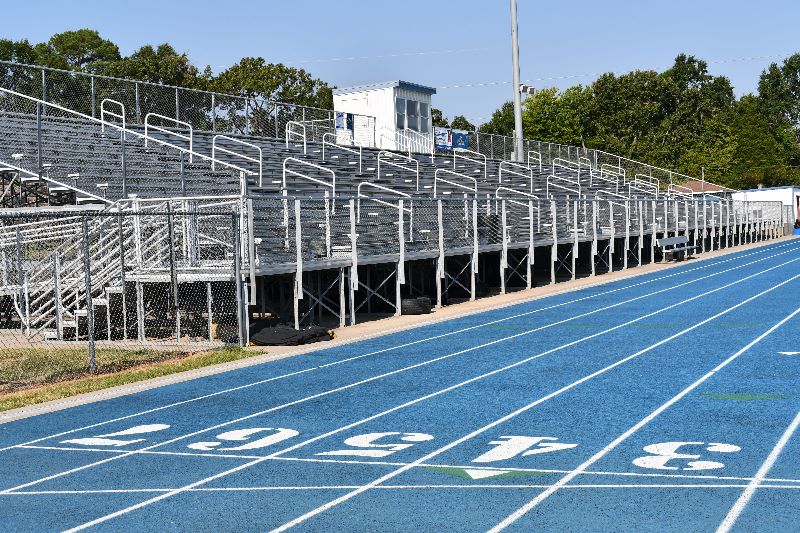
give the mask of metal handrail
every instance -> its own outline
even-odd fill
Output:
[[[216,152],[219,151],[235,157],[239,157],[248,161],[253,162],[258,164],[258,171],[259,187],[262,187],[263,173],[263,157],[262,148],[258,145],[220,134],[212,137],[212,171],[216,169]],[[223,147],[217,146],[217,139],[222,139],[258,150],[258,159],[251,156],[228,149]]]
[[[529,150],[527,156],[527,163],[530,168],[531,158],[531,154],[536,154],[536,159],[534,160],[538,162],[539,169],[539,172],[543,171],[542,170],[542,157],[541,153],[537,151]]]
[[[607,163],[603,163],[599,167],[602,172],[610,173],[617,176],[622,177],[624,181],[626,175],[626,170],[618,166],[616,167]]]
[[[191,124],[167,116],[154,113],[148,113],[145,117],[144,123],[145,137],[145,147],[148,146],[149,133],[147,132],[151,129],[164,133],[173,135],[184,140],[188,140],[189,144],[189,162],[193,163],[193,129]],[[189,131],[189,135],[187,136],[163,127],[150,124],[149,121],[150,117],[153,117],[173,123],[179,126],[185,126]]]
[[[650,182],[654,187],[660,188],[660,181],[656,178],[652,176],[638,173],[634,175],[634,180],[645,181]]]
[[[619,190],[619,179],[616,174],[603,169],[597,170],[590,169],[590,184],[593,185],[594,180],[597,179],[608,182],[614,184],[615,191],[618,192]],[[607,177],[606,174],[613,176],[614,177]]]
[[[357,203],[356,207],[357,217],[357,222],[360,222],[361,202],[361,198],[367,198],[379,204],[390,206],[399,210],[399,206],[378,198],[369,196],[362,193],[362,187],[370,187],[406,198],[411,198],[411,195],[394,189],[370,182],[362,181],[357,187]],[[403,211],[412,214],[412,208],[404,206]]]
[[[342,150],[358,155],[358,162],[359,174],[363,173],[362,172],[362,159],[363,147],[360,145],[355,145],[358,146],[358,150],[340,145],[335,142],[336,135],[332,133],[324,133],[322,139],[322,156],[323,162],[325,159],[325,146],[328,145],[336,148]],[[326,136],[330,136],[334,138],[334,142],[332,143],[326,140]]]
[[[552,174],[548,176],[546,184],[546,193],[549,197],[550,193],[549,190],[551,185],[555,187],[575,193],[579,196],[581,195],[581,186],[579,180],[574,180],[567,178],[565,178]],[[557,183],[551,183],[552,179],[558,180],[565,181],[577,186],[577,190],[561,185]]]
[[[654,195],[657,200],[658,194],[659,189],[648,182],[644,182],[636,180],[632,180],[627,182],[629,198],[633,190],[641,192],[650,195]]]
[[[510,198],[504,198],[500,196],[500,191],[502,190],[510,192],[516,195],[520,195],[524,197],[536,201],[536,207],[534,208],[537,212],[537,233],[541,228],[541,200],[539,196],[527,193],[506,187],[500,186],[495,191],[495,200],[504,200],[512,204],[524,207],[528,207],[528,203]],[[496,206],[494,211],[497,211]]]
[[[126,128],[126,116],[124,104],[118,101],[106,98],[101,101],[100,110],[100,118],[102,122],[100,131],[105,132],[105,125],[106,121],[105,116],[107,115],[112,117],[121,119],[123,129]],[[105,108],[107,103],[117,105],[121,111],[121,114],[115,113]]]
[[[378,153],[377,164],[377,179],[381,179],[381,162],[410,172],[415,172],[416,176],[416,191],[419,192],[419,161],[413,157],[407,156],[393,152],[382,150]],[[386,159],[382,156],[387,156],[391,158],[399,158],[410,162],[415,165],[415,168],[411,168],[395,162]]]
[[[303,123],[295,121],[288,121],[285,126],[285,145],[287,149],[289,148],[290,138],[292,136],[298,136],[302,138],[303,144],[303,153],[307,155],[307,136],[306,127]],[[296,132],[292,128],[296,126],[302,128],[302,133]]]
[[[437,183],[441,181],[450,185],[470,191],[474,194],[477,194],[477,179],[470,176],[446,169],[437,169],[434,174],[433,198],[437,198]],[[465,185],[439,177],[439,173],[444,173],[462,178],[465,178],[474,182],[474,187],[471,188]]]
[[[282,190],[284,195],[286,195],[286,182],[287,172],[295,176],[300,177],[315,183],[331,188],[331,195],[335,198],[336,188],[336,175],[334,171],[328,168],[293,157],[289,157],[283,160],[283,169]],[[331,174],[332,180],[330,183],[325,181],[287,168],[287,163],[290,161],[315,168]]]
[[[459,158],[476,163],[484,166],[484,181],[488,181],[488,172],[487,157],[482,153],[462,148],[453,148],[453,170],[456,171],[456,159]],[[462,155],[460,155],[466,153],[483,159],[483,162],[473,157]]]
[[[498,182],[502,184],[502,179],[503,171],[510,174],[516,175],[521,177],[528,178],[531,192],[533,191],[533,170],[528,166],[518,163],[507,161],[502,161],[499,166],[498,175]],[[506,168],[509,166],[524,169],[528,171],[528,175],[516,170]]]

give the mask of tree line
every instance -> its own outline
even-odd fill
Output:
[[[757,94],[748,94],[737,99],[727,77],[710,75],[706,61],[682,53],[666,71],[638,70],[620,75],[605,73],[589,85],[576,85],[563,90],[543,87],[523,101],[523,127],[525,138],[599,149],[695,176],[705,175],[708,180],[735,188],[800,184],[800,53],[768,66],[760,76]],[[303,69],[266,61],[263,57],[246,57],[215,75],[208,66],[201,69],[167,43],[156,46],[146,45],[123,57],[117,45],[91,29],[57,33],[45,42],[33,44],[26,40],[0,39],[0,60],[10,61],[278,101],[327,109],[332,109],[332,87]],[[514,126],[512,102],[506,102],[493,113],[490,120],[477,127],[460,114],[449,121],[439,109],[432,109],[433,125],[512,136]]]
[[[731,83],[726,77],[709,75],[707,62],[681,53],[667,71],[639,70],[620,75],[606,73],[589,85],[576,85],[563,90],[548,88],[538,90],[523,101],[523,130],[526,138],[598,149],[698,177],[704,174],[707,180],[738,189],[791,184],[800,184],[800,149],[798,142],[800,131],[800,54],[793,55],[780,64],[774,63],[761,73],[757,93],[736,98]],[[478,130],[488,133],[511,135],[514,127],[513,106],[510,101],[503,104]]]

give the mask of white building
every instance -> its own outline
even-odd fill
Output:
[[[353,114],[353,136],[355,143],[387,149],[430,153],[433,148],[433,139],[431,117],[431,97],[437,89],[408,82],[398,80],[388,82],[334,89],[333,93],[334,109],[337,113]],[[364,129],[369,127],[369,117],[373,117],[374,141],[368,142]]]
[[[738,191],[732,194],[733,200],[746,201],[778,201],[782,202],[786,209],[791,209],[791,218],[790,222],[800,218],[800,187],[796,186],[784,186],[782,187],[772,187]]]

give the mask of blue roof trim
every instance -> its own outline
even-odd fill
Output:
[[[771,190],[790,189],[794,190],[795,189],[800,189],[800,186],[786,185],[788,186],[779,186],[762,188],[750,189],[735,191],[738,192],[754,192]]]
[[[393,81],[381,82],[376,83],[333,89],[333,95],[344,94],[389,88],[393,88],[397,87],[427,94],[436,94],[436,89],[434,88],[413,83],[400,80]]]

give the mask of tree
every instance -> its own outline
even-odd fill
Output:
[[[800,127],[800,54],[794,54],[785,60],[781,66],[774,62],[761,74],[758,87],[759,93],[759,103],[763,113],[773,124],[784,119],[795,128]]]
[[[525,100],[523,104],[523,129],[524,137],[543,141],[579,145],[584,145],[585,128],[583,115],[591,99],[591,92],[589,88],[579,85],[569,88],[560,94],[556,88],[550,88],[539,90]]]
[[[297,69],[281,64],[266,63],[263,58],[247,57],[218,75],[209,83],[212,89],[221,92],[245,97],[248,101],[231,99],[225,104],[229,115],[234,122],[242,122],[242,115],[248,113],[251,133],[268,135],[282,135],[283,131],[275,131],[272,102],[277,101],[289,104],[277,108],[279,125],[291,120],[309,120],[327,118],[329,113],[319,114],[303,115],[293,109],[293,105],[311,106],[326,109],[332,109],[332,88],[322,81],[314,78],[303,69]]]
[[[96,30],[81,29],[74,31],[67,31],[53,35],[46,43],[39,43],[34,48],[36,56],[36,64],[69,70],[92,72],[106,64],[119,60],[121,56],[117,45],[110,41],[102,38]]]
[[[30,64],[36,62],[36,54],[32,45],[26,40],[14,41],[7,39],[0,39],[0,60],[19,63]]]
[[[483,133],[501,135],[513,135],[514,127],[514,119],[513,102],[507,101],[497,110],[493,114],[489,121],[481,125],[478,131]]]
[[[165,43],[154,48],[150,45],[143,46],[128,57],[116,61],[106,66],[103,73],[112,76],[132,79],[154,83],[194,88],[204,88],[208,82],[208,74],[203,75],[191,62],[186,53],[180,54],[170,45]]]
[[[445,117],[440,109],[435,108],[431,107],[431,115],[432,123],[433,127],[440,127],[449,128],[450,125],[446,117]]]
[[[475,125],[471,123],[468,119],[462,115],[459,115],[454,117],[450,125],[451,129],[465,130],[471,132],[475,130]]]

